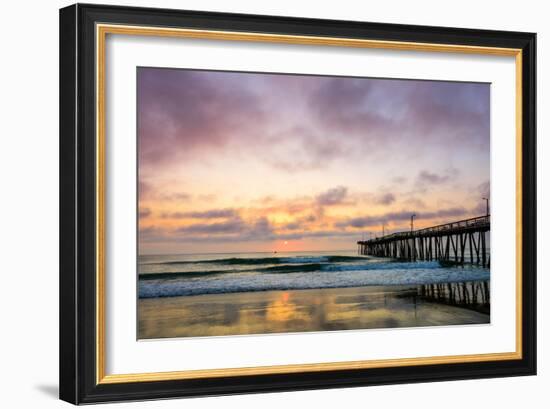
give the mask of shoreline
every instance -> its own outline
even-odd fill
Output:
[[[490,323],[489,302],[485,303],[488,313],[477,311],[471,308],[482,301],[482,295],[476,292],[477,284],[471,283],[471,289],[465,287],[455,291],[445,283],[437,288],[421,288],[415,285],[375,286],[336,288],[241,292],[138,299],[138,339],[282,333],[387,328],[419,327],[445,325],[483,324]],[[463,292],[470,295],[462,304],[451,300],[456,294],[460,297]]]
[[[232,291],[199,293],[195,294],[173,295],[152,296],[150,297],[146,296],[142,297],[138,295],[138,300],[165,298],[186,297],[195,297],[213,295],[211,296],[220,295],[238,294],[261,293],[288,291],[330,290],[334,290],[354,288],[371,288],[378,287],[382,288],[403,287],[410,288],[436,286],[447,285],[449,284],[454,285],[477,282],[482,283],[490,280],[458,280],[456,281],[449,281],[427,284],[423,283],[401,284],[388,284],[384,285],[380,284],[357,286],[352,285],[348,286],[330,287],[293,288],[268,289],[241,291],[238,290]],[[154,280],[154,277],[148,277],[146,278],[138,278],[138,284],[141,279],[143,281]],[[187,275],[189,277],[196,277],[192,273]],[[163,278],[165,278],[162,273],[157,274]],[[178,275],[173,273],[165,273],[168,275]],[[198,275],[202,273],[197,273]]]

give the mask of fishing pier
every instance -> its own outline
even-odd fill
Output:
[[[437,260],[462,265],[466,263],[475,264],[490,268],[490,256],[488,250],[486,234],[490,231],[490,215],[482,216],[421,229],[394,233],[371,239],[357,242],[359,254],[380,257],[385,257],[409,261],[426,261]]]

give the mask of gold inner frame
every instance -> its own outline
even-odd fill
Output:
[[[459,363],[515,360],[522,359],[522,148],[522,49],[458,45],[372,40],[310,36],[302,36],[241,32],[105,24],[96,24],[96,170],[96,217],[96,367],[96,383],[102,384],[192,379],[270,374],[286,374],[302,372],[318,372],[325,371]],[[104,263],[105,239],[105,211],[104,207],[105,189],[105,44],[107,34],[146,36],[157,36],[179,38],[194,38],[216,40],[258,42],[381,49],[493,55],[515,57],[516,75],[516,273],[516,350],[512,352],[372,360],[361,361],[327,362],[308,364],[266,366],[161,372],[121,374],[105,374],[105,267]]]

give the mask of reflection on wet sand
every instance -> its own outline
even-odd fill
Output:
[[[490,289],[488,281],[479,281],[475,282],[447,283],[425,285],[419,286],[419,293],[423,300],[459,306],[488,314],[490,313]]]
[[[138,339],[154,338],[275,333],[406,327],[489,323],[489,283],[478,282],[404,287],[398,286],[279,291],[205,295],[142,299],[138,299],[139,319]]]

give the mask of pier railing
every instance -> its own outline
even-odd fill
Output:
[[[454,231],[462,231],[482,229],[490,230],[490,215],[486,215],[439,225],[412,231],[406,231],[398,232],[364,241],[359,241],[358,244],[365,243],[378,242],[388,240],[393,240],[401,238],[408,238],[428,235],[428,236],[442,233],[447,234]]]

